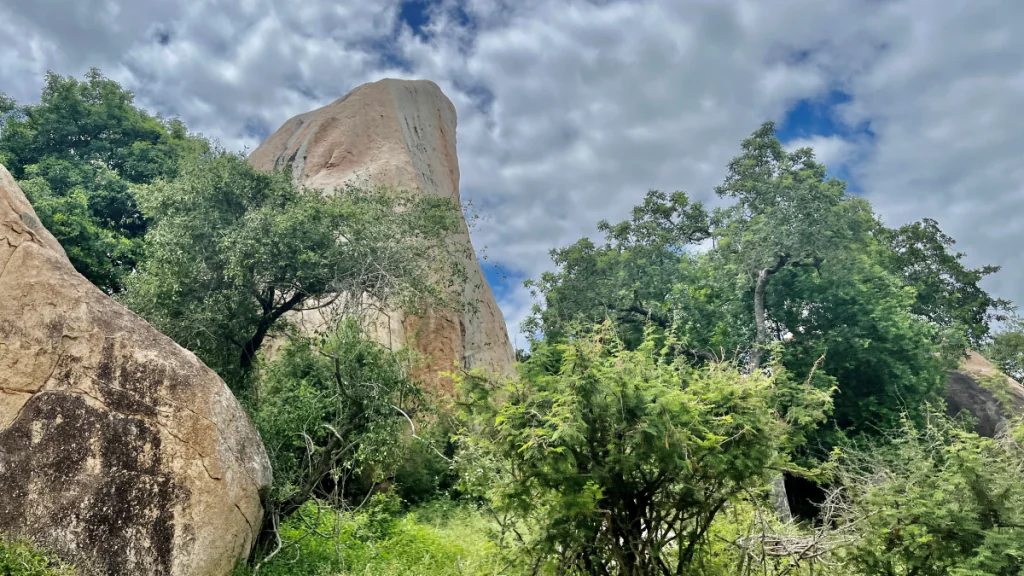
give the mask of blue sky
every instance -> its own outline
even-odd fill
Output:
[[[832,175],[846,179],[891,226],[930,216],[952,235],[973,265],[993,263],[1005,268],[985,285],[998,296],[1024,302],[1024,114],[1024,38],[1015,27],[1024,20],[1024,3],[1013,0],[882,0],[426,0],[303,0],[149,0],[7,0],[0,5],[0,89],[21,101],[36,99],[46,70],[79,76],[94,65],[135,92],[140,103],[155,112],[179,116],[192,128],[234,149],[251,149],[290,117],[329,103],[358,85],[385,77],[424,78],[436,81],[457,108],[461,195],[485,215],[472,232],[475,246],[489,257],[483,264],[513,336],[532,303],[521,282],[551,268],[547,250],[596,234],[596,221],[622,219],[649,189],[680,190],[708,203],[740,141],[765,120],[775,120],[787,146],[811,145]]]

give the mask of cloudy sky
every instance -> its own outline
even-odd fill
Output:
[[[832,171],[870,199],[890,226],[930,216],[954,236],[972,264],[999,263],[1005,269],[986,284],[995,294],[1024,303],[1024,33],[1024,2],[1013,0],[288,0],[0,0],[0,89],[24,103],[36,100],[46,70],[78,76],[93,65],[135,92],[140,103],[152,111],[181,117],[192,128],[234,149],[253,148],[287,118],[332,101],[359,84],[387,76],[435,80],[456,105],[463,196],[485,214],[473,236],[478,249],[486,248],[487,268],[513,336],[531,301],[520,283],[549,267],[547,250],[593,234],[596,220],[621,220],[648,189],[685,190],[698,199],[710,199],[741,139],[767,118],[778,121],[784,142],[812,145]]]

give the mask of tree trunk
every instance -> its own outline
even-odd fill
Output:
[[[305,300],[305,295],[297,291],[294,295],[280,306],[264,314],[254,334],[244,345],[239,360],[241,373],[244,379],[252,369],[257,354],[261,347],[264,340],[276,321],[282,316],[296,307]]]
[[[754,292],[754,310],[756,329],[756,344],[752,352],[749,366],[751,373],[755,372],[760,369],[761,358],[768,339],[764,299],[767,286],[771,276],[780,270],[786,264],[786,256],[780,256],[774,266],[759,271]],[[772,481],[771,492],[772,503],[777,515],[782,522],[787,523],[792,520],[792,513],[788,501],[783,474],[779,473]]]
[[[756,331],[756,336],[755,345],[751,353],[749,364],[749,368],[752,373],[757,371],[760,367],[761,359],[763,348],[767,341],[767,332],[764,301],[765,293],[771,271],[767,268],[759,271],[755,287],[754,296],[754,312]]]

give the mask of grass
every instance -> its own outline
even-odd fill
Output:
[[[0,576],[74,576],[74,570],[36,547],[26,540],[14,540],[6,538],[0,533]]]
[[[430,503],[402,515],[393,501],[380,500],[359,513],[351,514],[322,510],[318,513],[313,505],[302,510],[305,519],[292,519],[282,527],[282,538],[285,544],[293,542],[259,570],[259,576],[476,576],[508,574],[507,564],[496,542],[496,526],[475,509],[445,501]],[[237,572],[236,576],[251,576],[252,570],[244,567]]]

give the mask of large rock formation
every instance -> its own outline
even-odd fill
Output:
[[[29,538],[77,565],[81,575],[223,576],[230,573],[238,558],[246,556],[262,524],[261,492],[270,484],[270,465],[258,435],[248,417],[222,381],[199,360],[101,292],[75,271],[58,243],[42,225],[10,174],[0,165],[0,532]]]
[[[291,165],[296,184],[330,191],[350,183],[374,183],[459,199],[459,169],[456,151],[456,113],[452,103],[433,82],[386,79],[358,87],[332,104],[290,119],[252,153],[248,161],[258,169],[269,170]],[[504,320],[474,255],[465,265],[469,277],[461,295],[476,308],[469,312],[436,311],[420,319],[393,313],[376,335],[383,343],[397,347],[408,344],[426,356],[427,363],[421,374],[428,382],[445,389],[449,384],[436,372],[453,368],[454,362],[468,368],[482,367],[507,372],[515,360]],[[308,316],[296,318],[312,328],[322,323],[322,318]],[[473,254],[468,231],[454,240],[470,248],[469,254]]]
[[[975,431],[980,435],[991,437],[1002,431],[1007,420],[1015,416],[1024,414],[1024,386],[1005,375],[977,352],[969,351],[969,355],[961,364],[959,369],[950,373],[947,380],[946,398],[949,414],[954,416],[965,410],[976,418]]]

